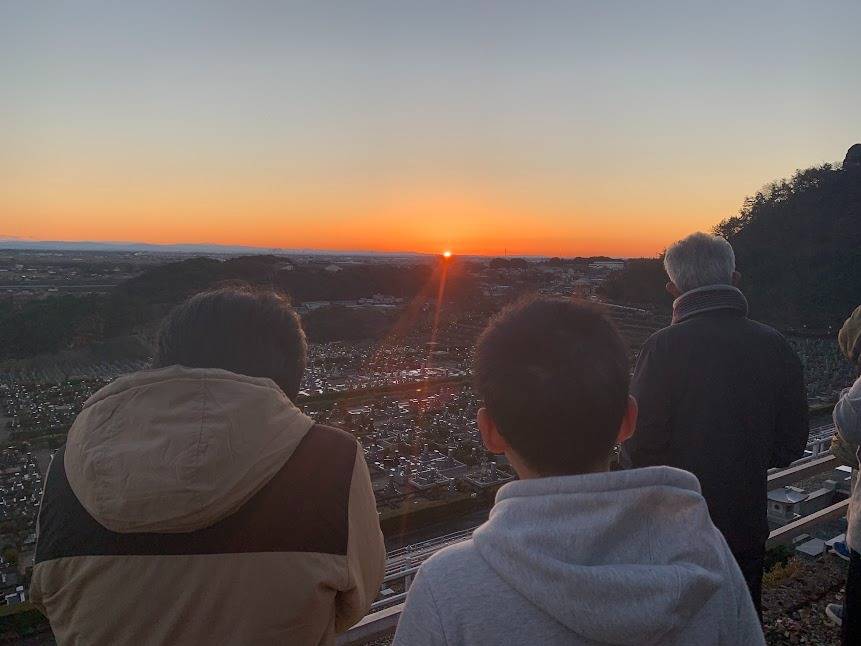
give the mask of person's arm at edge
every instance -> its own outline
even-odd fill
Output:
[[[419,571],[409,590],[404,608],[400,618],[392,646],[445,646],[447,642],[440,615],[435,600],[430,579],[425,565]]]
[[[850,388],[844,391],[834,408],[833,417],[839,435],[846,441],[855,445],[861,444],[861,377],[859,377]]]
[[[793,349],[784,341],[786,354],[784,387],[778,405],[770,467],[785,467],[803,456],[809,434],[807,394],[802,363]]]
[[[670,400],[669,385],[665,377],[665,368],[662,364],[662,359],[655,347],[656,343],[654,336],[646,341],[638,357],[631,383],[631,393],[638,402],[638,418],[635,434],[624,444],[623,451],[629,460],[632,467],[637,467],[666,464],[670,439]]]
[[[347,560],[347,585],[345,590],[339,591],[336,597],[336,611],[335,626],[336,632],[344,632],[364,617],[378,594],[384,577],[386,556],[384,540],[380,527],[375,498],[368,469],[361,446],[357,446],[357,453],[353,471],[349,499],[349,508]]]

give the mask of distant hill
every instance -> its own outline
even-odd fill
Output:
[[[132,335],[151,340],[160,321],[172,307],[194,293],[210,288],[238,282],[277,289],[288,294],[297,305],[310,301],[350,301],[382,294],[410,300],[419,295],[436,296],[439,276],[438,268],[426,262],[411,264],[393,264],[366,262],[342,264],[336,272],[326,263],[295,264],[284,256],[253,255],[221,260],[199,257],[154,267],[120,284],[110,294],[81,297],[62,295],[18,305],[0,301],[0,359],[17,359],[83,347],[110,339]],[[352,339],[378,335],[387,325],[386,317],[372,312],[357,312],[340,308],[324,308],[309,318],[308,333],[312,340]],[[480,293],[466,263],[455,261],[450,266],[445,293],[446,300],[465,301]]]
[[[771,182],[755,195],[746,199],[738,214],[723,221],[715,227],[715,233],[725,236],[734,247],[744,290],[751,304],[752,315],[784,329],[832,332],[861,301],[861,143],[850,147],[843,164],[825,164],[798,171],[790,178]],[[662,293],[666,277],[661,268],[661,258],[629,263],[626,270],[610,277],[601,290],[605,296],[614,300],[666,306],[670,300]]]
[[[17,250],[52,251],[115,252],[123,251],[128,252],[186,254],[232,255],[245,254],[282,254],[320,256],[351,256],[414,257],[424,255],[413,252],[386,252],[351,250],[342,250],[338,251],[301,248],[274,248],[234,245],[195,243],[162,244],[127,241],[67,241],[33,240],[27,238],[0,236],[0,249]]]

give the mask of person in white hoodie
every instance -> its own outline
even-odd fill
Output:
[[[333,644],[335,636],[362,618],[377,595],[384,573],[385,549],[364,454],[351,434],[315,423],[294,405],[306,360],[306,343],[298,317],[285,298],[271,291],[227,288],[196,295],[170,313],[159,333],[155,369],[127,375],[104,387],[87,401],[50,465],[40,512],[30,599],[47,615],[58,644]]]
[[[638,406],[629,395],[630,365],[624,344],[611,322],[592,306],[565,299],[540,298],[519,302],[500,313],[486,328],[477,345],[474,369],[476,386],[485,403],[477,415],[483,444],[493,453],[504,454],[521,478],[500,488],[488,521],[476,530],[472,539],[440,551],[422,565],[408,593],[395,638],[395,646],[468,645],[699,645],[763,646],[763,633],[743,577],[721,533],[714,526],[694,475],[668,466],[609,472],[612,448],[633,434]]]

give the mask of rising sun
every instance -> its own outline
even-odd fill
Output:
[[[444,258],[449,258],[452,256],[452,252],[449,250],[445,250],[442,254]]]

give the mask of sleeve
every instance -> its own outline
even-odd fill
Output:
[[[852,387],[843,392],[833,411],[833,418],[839,435],[847,442],[856,446],[861,444],[861,376],[855,382]]]
[[[671,438],[670,420],[671,416],[671,396],[665,367],[652,339],[646,342],[639,354],[631,384],[631,392],[638,404],[638,416],[635,434],[624,444],[624,452],[631,467],[639,467],[666,464],[669,457],[669,446]]]
[[[788,344],[784,349],[787,354],[785,379],[782,395],[779,399],[770,467],[785,467],[803,456],[809,433],[807,394],[804,379],[803,367],[800,360]]]
[[[840,464],[855,469],[859,468],[859,464],[857,455],[858,445],[848,442],[837,432],[832,436],[830,448],[830,453],[837,458]]]
[[[336,595],[335,632],[344,632],[367,614],[380,589],[384,575],[386,555],[383,537],[380,527],[373,490],[367,465],[362,451],[359,446],[354,467],[349,500],[349,517],[347,557],[347,587]]]
[[[400,618],[394,639],[393,646],[443,646],[447,643],[440,615],[434,597],[429,579],[423,567],[418,573],[414,581],[410,587],[405,606]]]

